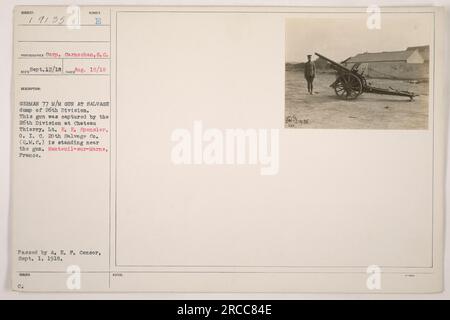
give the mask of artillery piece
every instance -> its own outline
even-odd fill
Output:
[[[358,70],[359,64],[354,64],[351,69],[348,68],[318,53],[314,53],[319,57],[325,60],[330,66],[333,69],[337,72],[337,79],[330,85],[335,91],[336,95],[342,99],[351,100],[356,98],[364,92],[369,93],[387,95],[409,97],[411,102],[415,96],[418,96],[412,92],[396,90],[392,88],[387,89],[374,87],[368,84],[363,73]]]

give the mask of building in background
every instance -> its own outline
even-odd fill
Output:
[[[349,58],[342,62],[345,66],[351,68],[354,64],[359,64],[359,70],[364,71],[364,75],[369,78],[383,78],[396,79],[419,80],[423,80],[428,79],[429,73],[429,45],[425,46],[408,47],[405,51],[396,51],[371,53],[365,52]]]

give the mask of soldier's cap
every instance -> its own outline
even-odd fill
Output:
[[[310,54],[308,54],[307,57],[312,57],[312,55]]]

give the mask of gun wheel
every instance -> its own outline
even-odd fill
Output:
[[[343,74],[339,76],[334,85],[336,95],[342,99],[351,100],[357,98],[363,91],[363,86],[361,80],[353,74],[349,73],[347,74]]]

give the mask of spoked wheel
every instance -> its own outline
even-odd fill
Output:
[[[334,84],[334,88],[337,96],[343,99],[349,100],[354,99],[359,96],[362,92],[363,86],[361,81],[358,77],[350,73],[346,73],[348,74],[343,74],[338,77]]]

